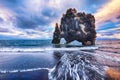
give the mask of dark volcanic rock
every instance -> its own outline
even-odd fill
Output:
[[[82,42],[83,45],[94,45],[95,43],[96,34],[95,27],[95,20],[94,16],[90,14],[86,14],[83,12],[84,13],[80,12],[76,12],[78,11],[75,9],[70,8],[70,9],[67,10],[65,15],[64,13],[63,16],[61,19],[61,22],[59,27],[57,23],[56,24],[56,25],[53,37],[52,43],[56,44],[60,43],[60,39],[63,38],[66,40],[66,43],[69,43],[75,40],[80,41],[78,42]]]

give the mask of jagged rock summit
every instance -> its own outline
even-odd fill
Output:
[[[95,43],[96,36],[95,23],[95,19],[93,15],[91,14],[87,14],[83,12],[77,12],[77,11],[74,7],[73,9],[71,8],[67,10],[65,15],[64,13],[63,16],[62,15],[60,26],[59,26],[57,22],[56,24],[54,34],[53,33],[53,38],[52,43],[55,44],[59,44],[62,37],[63,38],[66,40],[66,43],[69,43],[75,40],[80,41],[78,42],[82,42],[82,45],[94,45]]]

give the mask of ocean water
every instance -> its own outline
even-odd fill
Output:
[[[75,42],[72,43],[67,45],[62,43],[63,44],[55,45],[51,44],[51,40],[0,40],[0,80],[120,80],[119,74],[120,70],[120,40],[97,40],[95,46],[82,46],[81,43]],[[112,76],[112,70],[117,73],[116,75]]]

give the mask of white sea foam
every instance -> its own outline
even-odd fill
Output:
[[[79,47],[67,48],[63,47],[65,48],[51,48],[53,47],[45,48],[0,48],[0,52],[34,52],[47,51],[70,51],[83,50],[87,50],[98,49],[100,47],[94,46],[91,46],[87,47],[81,47],[77,48]]]
[[[48,70],[49,72],[50,68],[31,68],[33,69],[28,69],[16,70],[0,70],[0,73],[4,74],[7,73],[11,73],[24,72],[34,71],[43,70]]]

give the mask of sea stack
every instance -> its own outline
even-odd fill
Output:
[[[70,8],[66,11],[65,15],[64,13],[61,19],[60,25],[57,24],[59,23],[56,23],[55,30],[53,34],[53,38],[52,43],[55,44],[59,44],[62,37],[63,38],[66,40],[66,43],[69,43],[75,40],[80,41],[78,42],[82,42],[82,45],[95,45],[96,34],[95,25],[95,19],[93,15],[91,14],[87,14],[83,12],[76,12],[78,11],[74,8]]]

